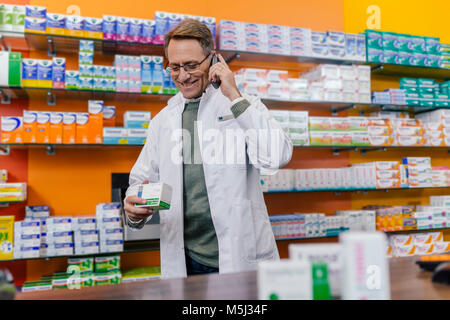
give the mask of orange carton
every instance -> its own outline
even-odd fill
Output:
[[[116,125],[116,107],[114,106],[104,106],[103,113],[103,126],[106,127],[115,127]]]
[[[59,144],[63,143],[63,113],[61,112],[51,112],[50,115],[50,143],[54,143]]]
[[[64,112],[63,115],[63,143],[68,144],[73,144],[75,143],[76,131],[76,113]]]
[[[49,143],[50,139],[50,112],[37,112],[37,126],[36,143]]]
[[[1,143],[23,143],[23,117],[1,117]]]
[[[37,114],[39,114],[35,111],[31,111],[25,110],[23,112],[23,142],[26,143],[36,143],[37,129]]]
[[[75,142],[78,144],[85,144],[89,143],[89,114],[87,113],[76,113],[76,137]]]
[[[89,143],[96,144],[103,144],[103,114],[104,106],[103,101],[97,100],[89,100],[88,104],[89,118],[89,128],[88,132],[89,134]]]

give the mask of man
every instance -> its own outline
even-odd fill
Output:
[[[292,154],[292,143],[279,125],[257,97],[243,97],[237,88],[233,74],[221,55],[217,55],[219,61],[212,65],[214,47],[211,32],[204,24],[192,19],[186,19],[165,36],[165,51],[171,76],[180,92],[169,100],[167,106],[156,115],[149,125],[147,141],[130,174],[130,184],[124,206],[128,225],[133,228],[141,228],[153,215],[154,211],[133,206],[144,201],[136,196],[139,183],[162,182],[169,184],[173,190],[170,210],[160,211],[160,245],[162,278],[170,278],[211,272],[228,273],[255,269],[258,261],[279,259],[260,184],[260,169],[277,170],[290,161]],[[230,132],[242,143],[237,143],[232,139],[222,140]],[[211,80],[221,85],[217,90],[211,84]],[[215,138],[212,143],[207,143],[211,138]]]

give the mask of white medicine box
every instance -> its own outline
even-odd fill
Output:
[[[172,187],[167,184],[163,183],[151,183],[147,184],[143,184],[139,186],[138,193],[138,197],[145,199],[147,203],[145,204],[137,204],[134,206],[141,207],[145,207],[157,210],[163,210],[170,209],[170,205],[172,193]]]

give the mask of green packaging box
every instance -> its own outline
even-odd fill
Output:
[[[9,55],[9,78],[8,80],[9,86],[21,86],[21,71],[22,53],[18,52],[10,52]]]
[[[398,46],[398,50],[402,52],[412,52],[412,43],[411,36],[406,34],[397,34]]]
[[[68,264],[67,273],[70,274],[77,272],[83,273],[88,272],[93,272],[94,270],[94,259],[93,257],[89,257],[87,258],[69,258],[68,260]]]
[[[120,255],[115,255],[113,256],[95,257],[95,264],[94,268],[96,273],[99,272],[105,272],[115,270],[119,270],[120,268]]]
[[[424,53],[415,53],[417,52],[413,53],[415,65],[417,66],[421,66],[425,67],[426,65],[427,55]]]
[[[383,59],[384,63],[389,64],[398,64],[399,62],[399,56],[398,51],[392,50],[383,50]]]
[[[412,53],[401,51],[399,51],[398,58],[398,64],[403,65],[413,65],[413,61],[414,57],[413,57]]]
[[[373,30],[365,30],[366,40],[366,47],[369,48],[382,50],[383,48],[383,39],[382,32]]]
[[[403,89],[405,93],[419,93],[419,90],[417,86],[410,86],[400,85],[400,89]]]
[[[435,106],[444,107],[448,107],[449,105],[449,95],[446,94],[436,93],[434,95],[435,102]]]
[[[370,62],[380,63],[384,63],[384,54],[383,50],[379,49],[369,48],[367,48],[367,61]]]
[[[411,49],[413,53],[420,53],[424,54],[426,53],[425,40],[423,37],[415,36],[411,36]]]
[[[434,94],[435,91],[434,87],[430,87],[420,86],[418,88],[419,95],[420,93],[425,94]]]
[[[434,106],[434,94],[423,93],[419,93],[420,105],[423,106]]]
[[[94,281],[94,286],[110,285],[115,284],[119,284],[121,283],[121,279],[122,277],[121,272],[116,270],[117,271],[101,272],[95,273],[93,277]]]
[[[396,33],[388,32],[383,32],[382,35],[382,46],[384,51],[388,50],[391,51],[398,51],[399,47],[398,37]]]
[[[417,80],[416,78],[412,78],[402,77],[404,78],[400,78],[399,81],[400,86],[404,85],[411,86],[417,86]]]
[[[417,81],[418,86],[433,86],[435,85],[435,81],[434,79],[422,78],[418,78]]]
[[[440,38],[434,37],[424,37],[425,39],[425,44],[426,52],[429,54],[439,54],[440,50]]]
[[[405,99],[406,105],[411,106],[418,106],[420,105],[420,101],[417,99]]]

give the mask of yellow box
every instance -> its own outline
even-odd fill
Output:
[[[83,37],[85,36],[84,25],[84,17],[79,16],[75,16],[69,15],[66,19],[65,35],[68,36],[79,37]]]
[[[88,144],[89,142],[89,121],[90,123],[89,114],[87,113],[77,113],[76,116],[76,137],[75,142],[78,144]]]
[[[103,114],[104,106],[103,101],[99,100],[89,100],[88,110],[89,112],[89,143],[96,144],[103,144]]]
[[[47,13],[47,21],[46,32],[47,34],[58,35],[63,35],[65,34],[65,30],[66,20],[67,19],[66,15],[60,14],[51,13]]]
[[[15,216],[0,216],[0,260],[8,260],[13,259],[14,233],[14,224]]]

